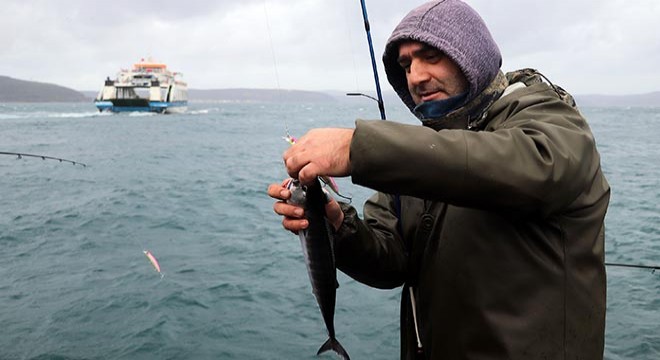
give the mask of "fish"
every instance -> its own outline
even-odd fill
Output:
[[[334,319],[336,300],[336,290],[338,286],[334,250],[334,240],[330,226],[325,216],[325,205],[327,201],[327,196],[324,192],[318,179],[308,185],[303,185],[296,179],[292,179],[287,186],[291,193],[289,202],[303,207],[309,224],[307,228],[298,232],[312,289],[324,321],[329,338],[318,350],[317,355],[332,350],[344,360],[350,360],[348,353],[338,341],[335,334]]]

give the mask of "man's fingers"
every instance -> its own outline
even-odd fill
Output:
[[[296,234],[301,230],[306,229],[309,225],[308,220],[304,218],[304,209],[297,205],[290,204],[286,202],[291,196],[291,192],[286,188],[293,179],[286,179],[280,184],[269,184],[267,191],[268,195],[273,198],[279,200],[273,205],[273,209],[276,214],[283,216],[282,224],[284,228]]]
[[[343,212],[340,207],[336,200],[332,199],[325,205],[326,216],[331,225],[334,227],[336,232],[340,227],[343,222],[344,216]]]
[[[309,163],[301,169],[298,173],[298,178],[301,183],[306,185],[311,183],[316,180],[320,172],[320,169],[318,165],[314,163]]]
[[[283,227],[288,230],[295,233],[297,235],[299,231],[306,229],[309,225],[308,221],[305,219],[299,220],[301,219],[293,219],[285,217],[282,222]]]
[[[286,181],[282,184],[270,184],[267,191],[269,196],[276,199],[281,200],[286,200],[290,198],[290,191],[285,188],[285,184],[289,183],[285,180]]]
[[[300,152],[295,152],[293,148],[289,148],[283,155],[284,164],[288,175],[292,178],[298,178],[298,173],[305,164],[306,163],[302,161],[301,156],[297,155]]]
[[[301,207],[294,205],[289,204],[283,201],[275,203],[273,207],[275,213],[283,216],[292,218],[297,219],[304,217],[304,211]]]

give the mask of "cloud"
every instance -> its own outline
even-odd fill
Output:
[[[51,82],[78,89],[97,90],[104,78],[146,56],[168,63],[172,69],[182,72],[192,88],[248,87],[321,90],[328,89],[368,91],[373,88],[373,78],[359,0],[229,0],[209,2],[205,0],[142,2],[118,0],[104,4],[81,0],[5,0],[0,18],[0,74],[31,80]],[[660,74],[655,68],[660,61],[660,2],[653,0],[556,0],[550,2],[467,0],[486,21],[503,54],[505,71],[525,67],[536,67],[558,84],[575,93],[625,93],[659,90]],[[425,1],[367,0],[374,45],[382,82],[386,83],[380,59],[386,40],[400,19],[410,10]]]
[[[569,90],[575,93],[604,93],[613,94],[646,92],[659,90],[660,72],[654,70],[660,59],[660,27],[657,20],[660,16],[660,3],[653,0],[628,1],[618,0],[583,0],[579,1],[561,0],[533,4],[520,0],[508,0],[504,10],[501,2],[488,2],[481,0],[474,6],[482,13],[503,53],[504,61],[503,67],[508,70],[525,67],[537,68]]]

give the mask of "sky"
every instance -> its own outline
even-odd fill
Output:
[[[107,76],[114,77],[120,68],[129,68],[140,59],[149,57],[167,64],[171,70],[183,73],[183,78],[192,89],[248,88],[356,91],[374,91],[374,82],[359,0],[168,0],[150,1],[116,0],[105,2],[82,0],[0,0],[0,75],[26,80],[53,83],[79,90],[99,90]],[[538,69],[552,81],[574,94],[639,94],[660,90],[660,0],[466,0],[484,19],[503,54],[503,71],[529,67]],[[387,38],[403,16],[425,0],[366,0],[382,87],[390,90],[380,60]]]

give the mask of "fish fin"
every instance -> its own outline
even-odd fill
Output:
[[[327,351],[331,350],[338,354],[343,360],[351,360],[348,354],[341,344],[340,344],[338,340],[332,337],[330,337],[321,347],[316,354],[319,355]]]

